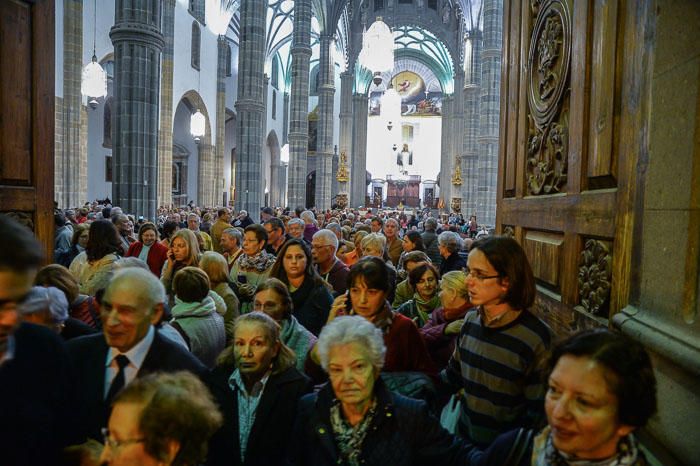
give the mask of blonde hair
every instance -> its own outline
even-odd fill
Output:
[[[380,234],[376,233],[370,233],[364,237],[361,241],[361,248],[364,254],[367,249],[370,248],[377,250],[382,256],[384,252],[386,247],[386,237]]]
[[[227,262],[223,255],[217,252],[211,251],[206,251],[202,256],[199,263],[199,267],[207,274],[211,283],[212,287],[219,283],[224,283],[228,281],[228,277],[229,271]]]
[[[190,266],[196,266],[199,262],[200,253],[198,241],[194,233],[188,229],[181,229],[174,233],[170,239],[170,243],[171,247],[176,238],[179,238],[183,240],[187,246],[188,252],[183,264]]]
[[[441,289],[450,289],[455,291],[459,297],[465,299],[469,298],[467,286],[466,284],[467,276],[463,271],[451,271],[444,274],[441,279],[440,284]]]

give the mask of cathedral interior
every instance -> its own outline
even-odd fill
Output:
[[[523,246],[533,266],[538,292],[534,311],[559,334],[607,325],[642,343],[652,354],[658,382],[659,411],[640,437],[654,464],[698,464],[700,437],[700,27],[700,3],[693,0],[8,0],[0,2],[0,210],[25,222],[48,247],[53,244],[53,210],[106,198],[133,214],[154,218],[160,206],[224,206],[256,213],[266,206],[333,208],[422,208],[473,215],[500,234],[512,236]],[[388,67],[371,68],[381,57],[365,50],[379,21],[393,38]]]

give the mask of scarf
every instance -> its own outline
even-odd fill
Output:
[[[360,423],[354,427],[347,423],[342,416],[340,402],[336,399],[330,410],[330,416],[331,424],[336,443],[339,448],[342,460],[349,466],[360,466],[360,458],[362,445],[376,412],[376,405],[374,402]]]
[[[387,300],[385,303],[385,311],[388,310],[386,317],[382,317],[378,319],[374,322],[375,327],[380,329],[384,335],[388,334],[394,319],[395,311],[392,310],[390,305]]]
[[[255,271],[259,273],[263,273],[274,264],[276,258],[272,255],[263,250],[254,256],[250,256],[245,253],[241,254],[238,259],[240,263],[240,270],[245,271]]]
[[[308,352],[315,341],[313,334],[301,326],[296,318],[292,314],[288,319],[283,320],[281,326],[280,340],[286,345],[294,351],[297,361],[297,368],[303,369]]]
[[[639,450],[637,441],[634,435],[630,434],[624,437],[619,441],[616,454],[612,457],[601,460],[590,460],[578,459],[557,450],[553,445],[551,429],[548,425],[541,433],[536,436],[533,442],[533,460],[532,464],[535,466],[646,466],[647,463],[643,455]]]
[[[424,323],[428,321],[431,312],[440,305],[439,293],[436,292],[432,298],[428,300],[423,299],[418,292],[415,292],[413,298],[420,321]]]

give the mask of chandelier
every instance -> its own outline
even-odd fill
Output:
[[[205,134],[205,118],[198,108],[196,112],[191,115],[190,128],[192,136],[194,137],[195,143],[199,144],[202,138]]]
[[[363,34],[363,46],[358,58],[359,63],[364,67],[372,71],[374,75],[374,82],[377,86],[382,82],[381,73],[392,70],[394,66],[394,40],[392,31],[387,24],[383,22],[381,17],[377,17],[376,21]]]
[[[104,70],[97,61],[96,52],[96,0],[93,6],[94,7],[93,30],[93,54],[91,62],[83,68],[81,76],[81,94],[90,99],[88,103],[91,108],[95,109],[98,104],[97,98],[103,97],[107,95],[107,77]]]

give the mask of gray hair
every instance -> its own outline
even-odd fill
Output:
[[[299,218],[293,218],[288,221],[287,226],[292,225],[298,224],[304,227],[304,221]]]
[[[334,253],[337,251],[339,242],[337,237],[335,233],[328,229],[323,229],[316,232],[313,236],[313,238],[321,238],[326,243],[328,243],[334,247]]]
[[[139,268],[150,271],[148,264],[144,261],[134,256],[128,257],[123,257],[118,260],[114,262],[115,269],[135,268]]]
[[[371,233],[364,237],[361,241],[361,247],[363,251],[368,248],[372,248],[376,249],[381,252],[385,251],[386,245],[386,237],[380,234],[376,233]]]
[[[314,219],[315,221],[315,217],[312,211],[307,210],[302,212],[301,211],[300,218],[305,222],[309,222],[309,223],[313,222]]]
[[[23,302],[17,306],[20,314],[24,315],[48,312],[54,324],[61,324],[67,320],[68,316],[68,304],[66,296],[63,291],[55,287],[33,286]]]
[[[335,222],[330,222],[332,223],[328,223],[325,228],[335,233],[336,235],[341,234],[341,225]]]
[[[150,270],[134,267],[128,267],[116,271],[107,289],[114,287],[121,284],[121,282],[125,282],[131,285],[134,293],[138,295],[141,299],[145,300],[152,306],[165,303],[167,301],[165,288],[161,282]]]
[[[239,246],[242,244],[242,235],[238,229],[234,227],[230,227],[223,230],[222,234],[226,234],[236,239]]]
[[[341,316],[336,318],[322,329],[317,343],[321,366],[328,373],[330,360],[329,360],[331,348],[352,343],[356,343],[366,351],[370,362],[377,372],[381,371],[385,360],[386,348],[381,330],[364,318],[359,316]]]
[[[427,218],[424,222],[424,226],[425,230],[435,230],[437,227],[437,220],[431,217]]]
[[[384,223],[385,225],[391,222],[391,223],[395,224],[395,225],[397,228],[400,227],[399,223],[395,218],[391,217],[387,219],[386,220]]]
[[[451,254],[460,250],[462,245],[461,239],[457,233],[449,231],[443,231],[438,237],[438,243],[444,246]]]

